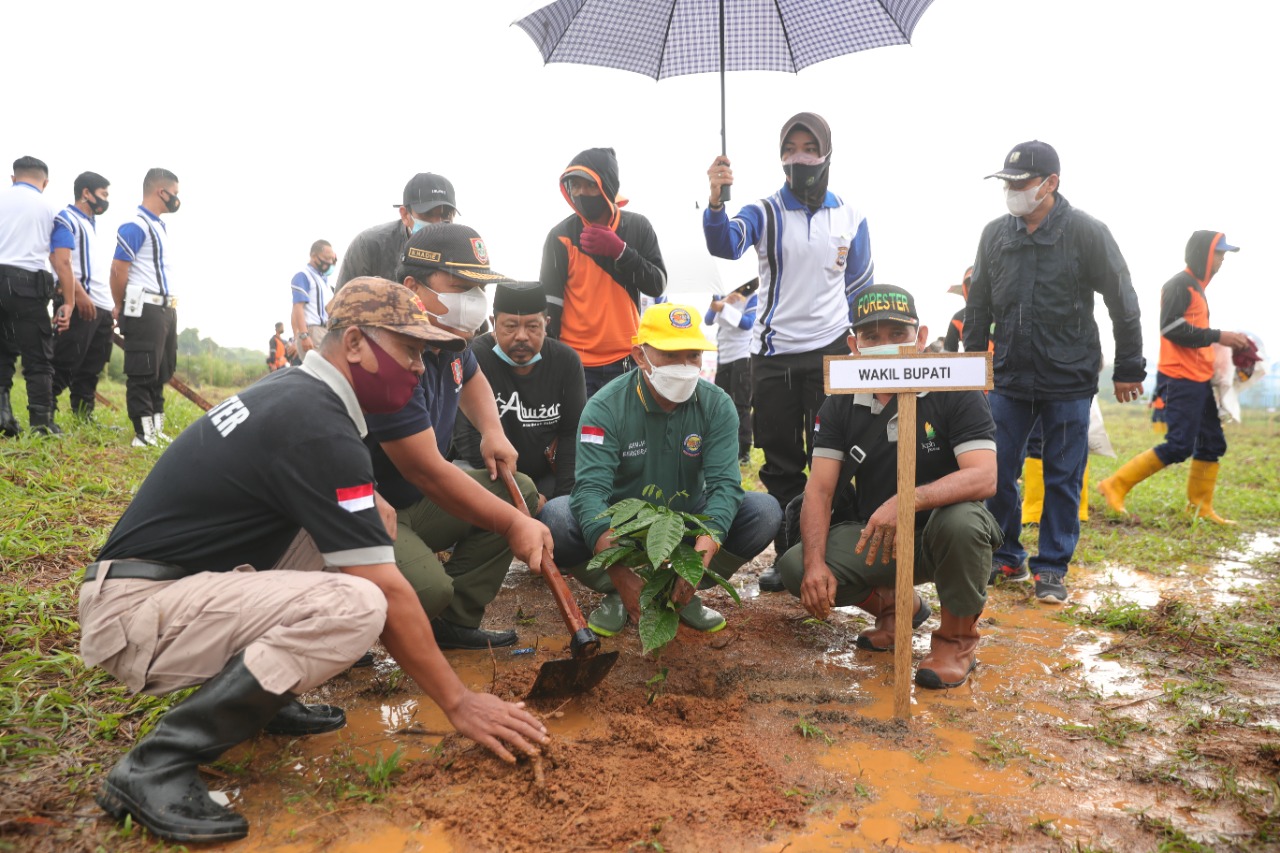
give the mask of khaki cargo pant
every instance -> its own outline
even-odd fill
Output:
[[[81,655],[86,666],[101,666],[136,692],[160,695],[205,682],[223,669],[232,656],[243,650],[245,664],[264,689],[274,694],[307,692],[348,667],[368,649],[383,631],[387,605],[382,592],[369,580],[324,569],[323,560],[310,537],[302,531],[272,571],[258,572],[246,564],[228,572],[204,572],[172,582],[110,577],[109,569],[83,585],[80,593]]]

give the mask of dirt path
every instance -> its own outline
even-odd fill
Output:
[[[1256,836],[1257,819],[1233,797],[1205,798],[1212,785],[1188,785],[1198,767],[1231,769],[1232,786],[1275,784],[1274,713],[1280,688],[1273,665],[1238,673],[1238,698],[1258,712],[1218,742],[1220,761],[1210,766],[1179,753],[1184,706],[1167,704],[1169,673],[1144,670],[1103,654],[1117,637],[1076,627],[1030,600],[1025,585],[995,589],[982,623],[981,666],[965,688],[937,693],[916,689],[910,725],[892,720],[892,656],[856,650],[853,639],[866,621],[859,611],[838,612],[828,624],[812,623],[787,593],[760,595],[735,611],[726,595],[713,602],[730,616],[727,630],[707,637],[684,629],[662,660],[666,681],[649,686],[658,666],[641,657],[633,630],[605,644],[623,651],[619,664],[599,690],[565,704],[539,707],[556,739],[538,769],[527,762],[510,768],[449,732],[444,717],[390,666],[342,675],[310,698],[344,704],[351,724],[343,731],[300,741],[264,737],[230,754],[224,784],[253,824],[252,835],[228,851],[713,850],[1148,850],[1173,837],[1217,846]],[[560,657],[565,638],[550,598],[528,572],[515,572],[490,612],[490,625],[520,624],[522,647],[537,646],[536,653],[450,653],[469,684],[515,698],[531,684],[540,662]],[[1187,600],[1219,603],[1249,592],[1241,562],[1157,577],[1122,569],[1075,573],[1073,588],[1084,605],[1127,596],[1150,607],[1172,591]],[[397,771],[385,786],[379,785],[386,758],[398,747]],[[925,653],[936,616],[915,637],[916,660]],[[585,609],[595,597],[577,588]]]

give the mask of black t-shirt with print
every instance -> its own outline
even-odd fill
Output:
[[[199,571],[228,571],[243,563],[261,570],[270,568],[283,554],[301,528],[307,530],[331,565],[357,565],[389,561],[392,543],[372,500],[374,479],[370,457],[342,400],[326,383],[301,367],[274,372],[209,411],[183,431],[163,453],[110,535],[98,558],[156,560]]]
[[[820,407],[814,438],[815,456],[846,460],[852,447],[872,448],[856,470],[857,520],[864,522],[887,500],[897,492],[897,399],[895,395],[885,407],[888,413],[883,419],[870,413],[871,395],[833,394]],[[995,449],[995,427],[985,395],[977,391],[930,392],[917,398],[917,419],[916,486],[933,482],[959,469],[955,452],[976,449]],[[871,445],[871,429],[878,424],[887,437]],[[917,530],[928,520],[930,510],[917,514]]]

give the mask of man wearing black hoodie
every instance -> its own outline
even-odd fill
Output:
[[[1189,508],[1200,518],[1219,524],[1235,524],[1217,515],[1212,505],[1220,459],[1227,447],[1212,387],[1214,371],[1213,343],[1239,350],[1249,347],[1249,339],[1241,333],[1210,328],[1205,289],[1222,265],[1226,252],[1237,252],[1221,232],[1202,230],[1193,233],[1185,249],[1186,268],[1167,282],[1161,292],[1161,347],[1157,384],[1163,387],[1164,410],[1168,428],[1164,442],[1130,460],[1098,486],[1112,509],[1125,515],[1124,498],[1135,485],[1167,466],[1192,458],[1187,488]]]
[[[619,177],[616,155],[612,148],[591,148],[578,154],[560,176],[561,193],[575,212],[552,229],[545,242],[540,277],[546,296],[549,320],[547,334],[577,351],[584,366],[587,398],[630,367],[628,358],[639,323],[639,302],[641,294],[659,298],[666,289],[666,273],[655,232],[646,217],[620,208],[627,202],[618,195]]]

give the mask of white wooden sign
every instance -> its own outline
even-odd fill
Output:
[[[825,390],[827,394],[852,393],[891,393],[952,390],[984,390],[992,387],[991,353],[930,353],[907,356],[830,356],[826,358]]]

